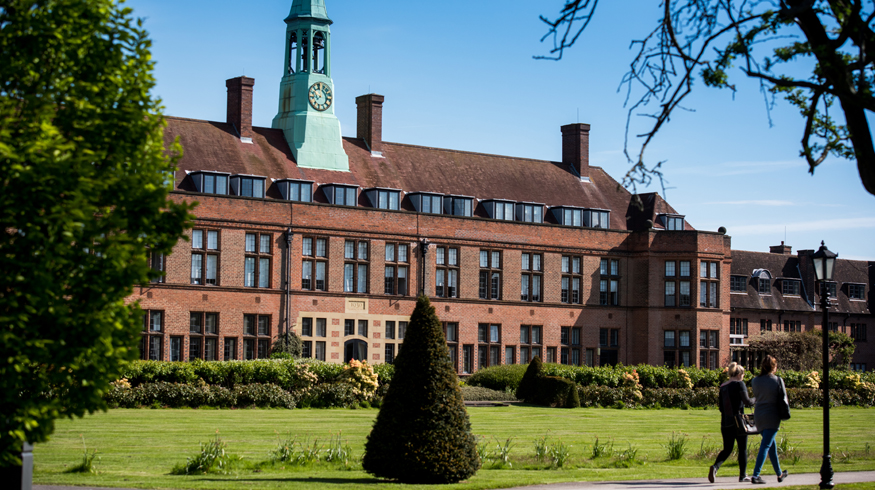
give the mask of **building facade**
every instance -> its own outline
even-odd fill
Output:
[[[747,348],[747,338],[768,331],[799,332],[822,330],[821,289],[816,281],[812,258],[813,250],[800,250],[794,255],[791,248],[783,243],[770,247],[770,253],[742,251],[734,251],[730,279],[730,343],[732,360],[749,365],[757,365],[762,355]],[[850,368],[860,371],[872,369],[875,358],[875,350],[868,340],[868,331],[874,319],[869,302],[871,286],[875,280],[875,262],[837,259],[833,282],[828,283],[827,293],[830,301],[829,329],[847,334],[854,339],[856,347]]]
[[[737,269],[726,230],[697,231],[657,193],[631,195],[601,168],[589,165],[589,124],[571,124],[561,127],[562,162],[535,160],[385,142],[382,138],[383,95],[368,94],[357,97],[357,137],[340,137],[331,77],[330,22],[322,0],[294,0],[287,25],[278,113],[271,129],[251,126],[253,78],[228,79],[227,121],[217,122],[168,117],[167,142],[178,138],[185,150],[176,173],[172,200],[197,201],[195,226],[168,256],[153,256],[153,267],[165,271],[163,279],[137,288],[133,297],[145,311],[141,349],[142,358],[172,361],[267,358],[276,335],[291,329],[304,339],[304,356],[335,362],[364,358],[372,363],[392,362],[400,351],[417,294],[427,294],[437,311],[459,374],[470,373],[483,366],[527,362],[533,357],[575,365],[633,364],[723,366],[730,358],[730,329],[736,298],[729,281]]]

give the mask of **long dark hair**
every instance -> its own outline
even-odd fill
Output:
[[[761,366],[761,370],[760,375],[767,375],[773,373],[776,369],[777,365],[777,361],[772,355],[767,355],[763,360]]]

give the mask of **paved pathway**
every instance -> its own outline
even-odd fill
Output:
[[[510,490],[628,490],[632,489],[651,490],[663,490],[679,488],[686,489],[707,489],[772,488],[799,485],[810,485],[815,489],[820,481],[820,475],[815,472],[805,474],[792,474],[782,483],[777,482],[775,475],[763,474],[766,485],[753,485],[749,482],[745,483],[738,482],[736,477],[718,477],[714,484],[709,483],[706,477],[698,478],[683,478],[668,480],[646,480],[603,482],[576,482],[558,483],[518,487]],[[835,473],[834,482],[837,486],[844,483],[875,482],[875,471]],[[56,486],[34,485],[32,490],[127,490],[118,488],[71,486]],[[349,488],[354,489],[356,484],[350,484]]]

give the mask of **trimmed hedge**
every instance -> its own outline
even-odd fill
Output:
[[[464,401],[515,401],[518,399],[511,393],[505,392],[482,387],[470,386],[462,386],[461,390]]]
[[[651,389],[658,388],[685,388],[681,380],[682,376],[679,369],[648,365],[624,366],[620,365],[599,367],[573,366],[549,363],[543,363],[542,375],[563,377],[574,381],[579,385],[605,386],[615,388],[621,386],[623,375],[634,371],[638,373],[639,381],[643,388]],[[469,385],[501,390],[511,389],[516,391],[528,365],[502,365],[480,369],[466,381]],[[696,388],[717,387],[724,379],[722,370],[701,369],[694,367],[683,368]],[[859,374],[862,382],[875,382],[875,372],[857,373],[832,369],[830,373],[831,387],[839,387],[846,376]],[[789,371],[779,370],[778,374],[784,378],[787,388],[803,388],[807,380],[808,371]],[[756,373],[748,371],[745,375],[745,381],[748,385]]]
[[[297,397],[277,385],[269,384],[261,384],[239,385],[231,389],[215,385],[203,385],[163,382],[145,383],[129,388],[114,386],[103,396],[110,407],[133,408],[158,405],[171,408],[208,406],[220,408],[236,408],[253,406],[264,407],[294,408],[298,401]]]
[[[614,388],[603,386],[577,386],[582,407],[614,407],[618,408],[631,407],[676,408],[717,408],[719,389],[715,387],[686,389],[664,388],[637,390],[633,388]],[[822,406],[822,390],[813,388],[787,388],[787,394],[792,408],[816,408]],[[830,390],[831,406],[875,406],[875,400],[853,390]]]

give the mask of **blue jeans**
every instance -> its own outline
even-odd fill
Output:
[[[755,465],[753,472],[753,477],[758,477],[765,462],[766,454],[768,455],[776,474],[780,476],[782,472],[778,458],[777,449],[775,440],[778,429],[762,429],[762,439]]]

